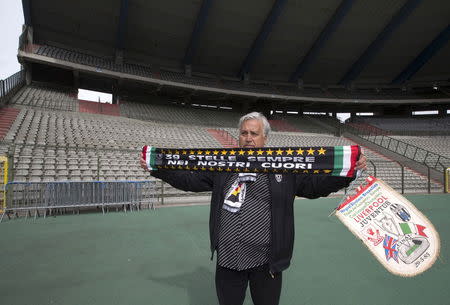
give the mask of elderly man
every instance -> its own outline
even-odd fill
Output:
[[[272,173],[248,174],[159,170],[151,172],[152,176],[159,178],[177,188],[187,191],[212,191],[210,214],[210,237],[212,256],[217,250],[217,262],[215,279],[217,296],[221,305],[234,305],[243,304],[248,284],[254,305],[274,305],[279,303],[282,281],[282,271],[289,267],[293,249],[294,235],[293,203],[296,196],[311,198],[326,196],[348,185],[352,179],[343,177],[286,174],[276,176]],[[270,129],[269,123],[262,113],[252,112],[242,117],[239,122],[239,146],[250,148],[265,147]],[[239,202],[229,206],[227,198],[243,183],[245,184],[245,193]],[[362,155],[356,164],[356,169],[366,169],[366,158]],[[147,170],[146,162],[141,157],[141,166]]]

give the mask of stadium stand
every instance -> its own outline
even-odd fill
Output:
[[[117,104],[113,104],[94,102],[89,101],[79,100],[79,106],[80,112],[109,115],[114,116],[120,116],[120,112],[119,107]]]
[[[35,54],[53,58],[70,62],[85,65],[96,67],[98,69],[102,69],[146,77],[151,77],[152,73],[148,67],[140,65],[126,63],[120,64],[116,64],[113,59],[108,57],[91,55],[73,50],[71,50],[45,45],[32,47]]]
[[[149,144],[159,147],[179,148],[198,147],[222,147],[236,145],[238,132],[236,125],[240,114],[232,111],[221,111],[199,108],[121,101],[119,105],[100,105],[106,109],[113,108],[118,111],[98,111],[99,103],[78,101],[70,90],[58,88],[49,88],[34,84],[23,88],[11,99],[10,103],[17,115],[0,146],[0,153],[8,153],[14,156],[14,181],[21,182],[78,181],[90,181],[101,180],[112,181],[129,180],[140,181],[153,179],[140,168],[137,157],[141,146]],[[274,130],[269,137],[268,146],[329,146],[354,144],[347,139],[333,135],[332,128],[327,130],[314,119],[307,117],[300,118],[287,116],[276,118],[273,122]],[[395,162],[370,151],[365,150],[372,162],[370,171],[386,181],[393,187],[400,190],[402,186],[402,167]],[[405,191],[410,192],[425,192],[427,185],[427,179],[409,168],[404,168]],[[164,197],[175,196],[186,196],[182,192],[162,183],[158,185],[158,192],[164,192]],[[442,186],[432,181],[431,191],[439,191]],[[334,118],[322,117],[323,121],[336,123]],[[448,145],[441,148],[448,151]],[[275,131],[290,129],[292,131]]]
[[[287,122],[284,120],[277,120],[271,119],[273,120],[269,120],[269,122],[271,126],[272,129],[276,131],[287,131],[296,132],[300,132],[300,130],[291,125]]]
[[[15,108],[6,107],[4,108],[0,108],[0,140],[3,140],[8,132],[11,126],[15,120],[20,110],[19,110]]]
[[[333,128],[327,128],[323,126],[318,124],[313,120],[312,120],[307,116],[301,118],[286,117],[285,119],[288,123],[296,128],[301,132],[316,133],[324,134],[336,133],[336,130]]]
[[[194,85],[200,86],[204,86],[221,88],[222,86],[219,81],[215,78],[211,76],[212,77],[204,77],[196,75],[191,77],[186,77],[184,73],[175,71],[165,70],[161,70],[160,73],[160,78],[164,80]]]
[[[423,134],[431,134],[450,133],[450,117],[434,118],[425,118],[421,117],[409,118],[378,118],[359,118],[354,121],[364,123],[379,129],[390,132],[392,134],[399,134],[404,135],[406,134],[413,135],[418,133]]]
[[[398,88],[371,88],[357,88],[349,90],[345,88],[334,87],[329,89],[330,93],[337,98],[369,99],[395,99],[399,100],[404,99],[431,98],[436,97],[435,94],[424,94],[418,89],[406,91],[402,90]],[[437,95],[441,97],[445,97],[445,95],[441,93],[437,93]]]
[[[121,115],[127,117],[141,120],[191,125],[197,125],[213,127],[234,127],[239,118],[239,113],[228,111],[220,111],[220,115],[217,115],[219,111],[204,109],[198,109],[191,107],[182,107],[169,105],[149,104],[140,103],[125,101],[121,101],[120,108]]]
[[[0,107],[2,107],[9,101],[12,96],[16,94],[18,90],[22,87],[25,82],[25,70],[21,70],[3,80],[0,80]]]
[[[413,145],[428,151],[430,151],[447,158],[450,159],[450,136],[430,136],[426,137],[410,136],[391,136],[394,138],[405,143]],[[437,160],[427,158],[427,161],[431,163]],[[446,166],[450,166],[450,162],[449,164],[445,164]]]
[[[207,129],[208,132],[220,143],[222,147],[229,148],[233,148],[238,146],[238,141],[230,134],[225,130],[221,129]]]
[[[188,76],[183,72],[169,68],[161,67],[155,68],[154,71],[149,67],[140,63],[129,63],[125,62],[120,64],[115,62],[112,56],[101,56],[98,54],[92,55],[87,52],[47,45],[39,45],[25,46],[23,50],[30,53],[60,60],[64,62],[72,63],[94,67],[99,71],[106,70],[144,77],[149,79],[154,78],[169,81],[176,83],[200,86],[211,88],[226,89],[254,93],[274,95],[309,97],[340,99],[390,99],[394,100],[403,99],[428,99],[445,98],[448,96],[441,92],[421,92],[420,88],[412,90],[405,91],[398,87],[393,87],[379,88],[375,91],[372,87],[367,89],[359,88],[350,90],[343,86],[335,86],[323,87],[319,85],[314,85],[300,86],[287,82],[281,82],[262,80],[251,80],[244,82],[239,78],[235,78],[227,76],[222,76],[200,73],[194,73]]]
[[[170,124],[159,124],[126,118],[92,114],[57,111],[38,110],[31,108],[23,108],[7,135],[9,139],[18,144],[39,145],[89,147],[107,149],[115,148],[128,149],[135,149],[147,143],[152,143],[156,146],[174,147],[178,146],[185,147],[190,145],[194,139],[201,148],[219,144],[201,128],[190,126]]]
[[[282,132],[272,132],[269,137],[267,147],[273,147],[316,146],[329,146],[352,145],[356,143],[343,137],[337,137],[330,134],[312,133]],[[375,175],[379,178],[385,181],[394,188],[398,190],[402,190],[402,166],[396,162],[384,156],[363,146],[363,150],[371,162],[369,162],[368,170],[369,174]],[[428,181],[426,177],[405,166],[403,169],[404,189],[405,192],[423,192],[427,189]],[[431,181],[431,187],[432,191],[437,192],[442,189],[442,185],[435,181]],[[237,128],[226,128],[229,134],[237,136],[238,132]]]
[[[269,139],[269,146],[328,146],[351,145],[355,143],[342,137],[337,137],[330,135],[314,134],[282,133],[273,133]],[[384,180],[395,189],[401,189],[402,169],[400,165],[381,155],[366,148],[363,148],[364,152],[368,157],[371,162],[369,162],[369,173],[374,174],[379,178]],[[408,168],[404,168],[404,176],[406,188],[408,192],[412,192],[423,191],[427,185],[427,178],[421,175]],[[440,183],[432,182],[432,188],[435,192],[441,189]]]
[[[32,85],[30,86],[25,86],[10,100],[9,104],[14,104],[47,109],[56,110],[74,111],[76,112],[79,110],[78,105],[78,101],[76,97],[76,93],[72,90],[59,88],[51,88],[43,86]]]
[[[21,106],[20,111],[0,147],[0,153],[11,153],[14,157],[14,181],[21,182],[82,181],[105,180],[109,181],[122,180],[133,180],[137,181],[148,180],[149,176],[140,168],[137,157],[142,146],[149,143],[161,147],[191,147],[193,142],[199,147],[216,147],[221,145],[204,128],[196,127],[191,125],[167,124],[137,120],[128,118],[77,112],[39,109],[35,106]],[[169,196],[173,193],[179,192],[165,184],[165,196]]]
[[[355,122],[349,122],[348,125],[349,125],[365,132],[371,134],[383,135],[387,135],[391,134],[391,133],[373,125],[363,122],[359,122],[353,123]]]
[[[449,135],[448,122],[448,118],[432,118],[428,120],[425,118],[377,118],[365,119],[359,118],[356,123],[348,123],[347,130],[379,146],[387,149],[409,159],[417,162],[437,171],[441,174],[446,168],[450,167],[450,161],[448,141]],[[386,122],[386,125],[381,124]]]

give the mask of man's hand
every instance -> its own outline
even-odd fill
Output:
[[[362,153],[361,153],[358,160],[355,165],[356,165],[355,168],[357,170],[367,170],[367,160],[366,156]]]
[[[146,171],[151,173],[151,172],[148,168],[146,162],[142,156],[141,154],[140,159],[140,164],[142,168]]]

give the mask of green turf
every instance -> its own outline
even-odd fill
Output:
[[[201,305],[217,304],[214,285],[214,272],[215,262],[210,261],[208,230],[208,206],[166,208],[129,213],[90,214],[52,217],[46,219],[28,220],[23,219],[7,220],[0,224],[1,257],[0,270],[0,304],[11,305],[39,305],[44,304],[85,305],[89,304],[108,305],[114,304]],[[431,269],[414,278],[403,278],[389,274],[353,235],[335,218],[326,218],[338,199],[300,200],[296,201],[296,240],[294,256],[291,267],[285,272],[281,304],[341,305],[362,304],[368,305],[375,304],[449,304],[450,292],[448,281],[450,277],[450,267],[447,262],[448,246],[446,242],[450,237],[450,197],[446,195],[412,195],[407,196],[433,223],[440,234],[442,260],[438,260]],[[253,304],[248,297],[245,304]]]

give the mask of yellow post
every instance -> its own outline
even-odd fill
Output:
[[[8,158],[5,156],[0,156],[0,213],[3,213],[6,208],[6,185],[8,182]]]
[[[450,193],[450,167],[446,169],[445,174],[445,191],[446,193]]]

